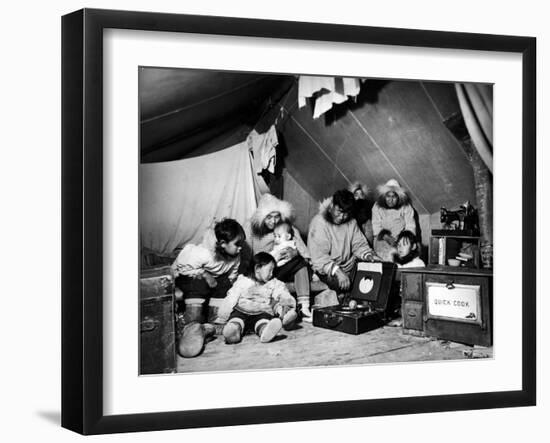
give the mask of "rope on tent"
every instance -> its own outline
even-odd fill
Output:
[[[417,195],[413,191],[410,186],[397,169],[377,142],[371,135],[365,127],[359,120],[354,113],[350,110],[350,114],[354,120],[371,141],[375,147],[379,150],[382,155],[394,171],[399,180],[400,183],[404,184],[411,194],[415,199],[422,207],[426,213],[430,213],[426,207]]]

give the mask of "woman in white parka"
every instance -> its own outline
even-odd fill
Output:
[[[378,186],[378,198],[372,209],[372,224],[374,239],[374,251],[383,261],[392,261],[396,250],[396,241],[399,234],[404,231],[409,231],[416,237],[416,223],[414,215],[414,210],[410,203],[410,200],[406,192],[394,178],[383,185]]]

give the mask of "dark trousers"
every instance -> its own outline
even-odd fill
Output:
[[[243,320],[244,326],[242,333],[243,335],[249,332],[256,332],[255,330],[257,322],[264,319],[269,321],[275,317],[265,312],[262,312],[253,314],[249,314],[241,311],[235,308],[231,313],[228,321],[230,321],[237,318]]]
[[[226,274],[225,274],[216,278],[217,285],[214,289],[210,287],[204,279],[197,279],[185,276],[178,276],[175,281],[176,286],[182,290],[184,299],[195,298],[199,298],[207,300],[210,298],[224,298],[231,287],[232,286]]]
[[[304,267],[308,267],[308,265],[304,258],[299,255],[297,255],[288,262],[280,267],[276,267],[273,274],[274,277],[284,282],[293,282],[295,273]]]
[[[338,293],[342,292],[338,284],[338,280],[335,275],[328,275],[320,274],[319,276],[321,281],[328,285],[330,289],[334,290]],[[357,267],[357,263],[352,269],[351,271],[347,273],[348,276],[350,280],[350,289],[355,276]]]

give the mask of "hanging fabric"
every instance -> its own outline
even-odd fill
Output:
[[[491,173],[493,172],[493,112],[492,85],[484,84],[457,83],[455,86],[462,114],[467,128],[474,145],[483,161]]]
[[[301,109],[306,103],[306,98],[313,98],[315,101],[313,118],[317,118],[332,108],[334,104],[339,104],[345,102],[350,97],[356,97],[359,93],[361,84],[360,79],[356,78],[325,77],[307,76],[300,76],[298,84],[298,104]]]
[[[275,172],[276,158],[276,148],[278,144],[278,141],[276,129],[273,124],[266,133],[259,134],[256,130],[252,130],[246,141],[248,144],[249,149],[252,153],[254,161],[254,171],[258,174],[265,170],[266,170],[273,174]]]
[[[276,160],[276,148],[278,144],[278,140],[275,125],[272,125],[265,133],[259,134],[256,130],[252,130],[246,140],[249,151],[251,165],[253,172],[253,181],[255,198],[257,203],[262,195],[271,191],[261,174],[265,170],[273,174],[275,173]]]
[[[247,141],[215,153],[188,159],[169,162],[144,164],[140,165],[139,216],[141,247],[149,249],[161,255],[170,256],[174,250],[188,243],[199,244],[207,227],[216,220],[226,217],[236,219],[243,227],[256,208],[252,172]]]

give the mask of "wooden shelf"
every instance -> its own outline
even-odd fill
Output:
[[[456,258],[458,254],[465,244],[471,245],[471,251],[473,258],[459,267],[480,268],[480,236],[458,235],[439,235],[432,232],[429,243],[429,247],[428,264],[433,265],[448,265],[448,258]]]

